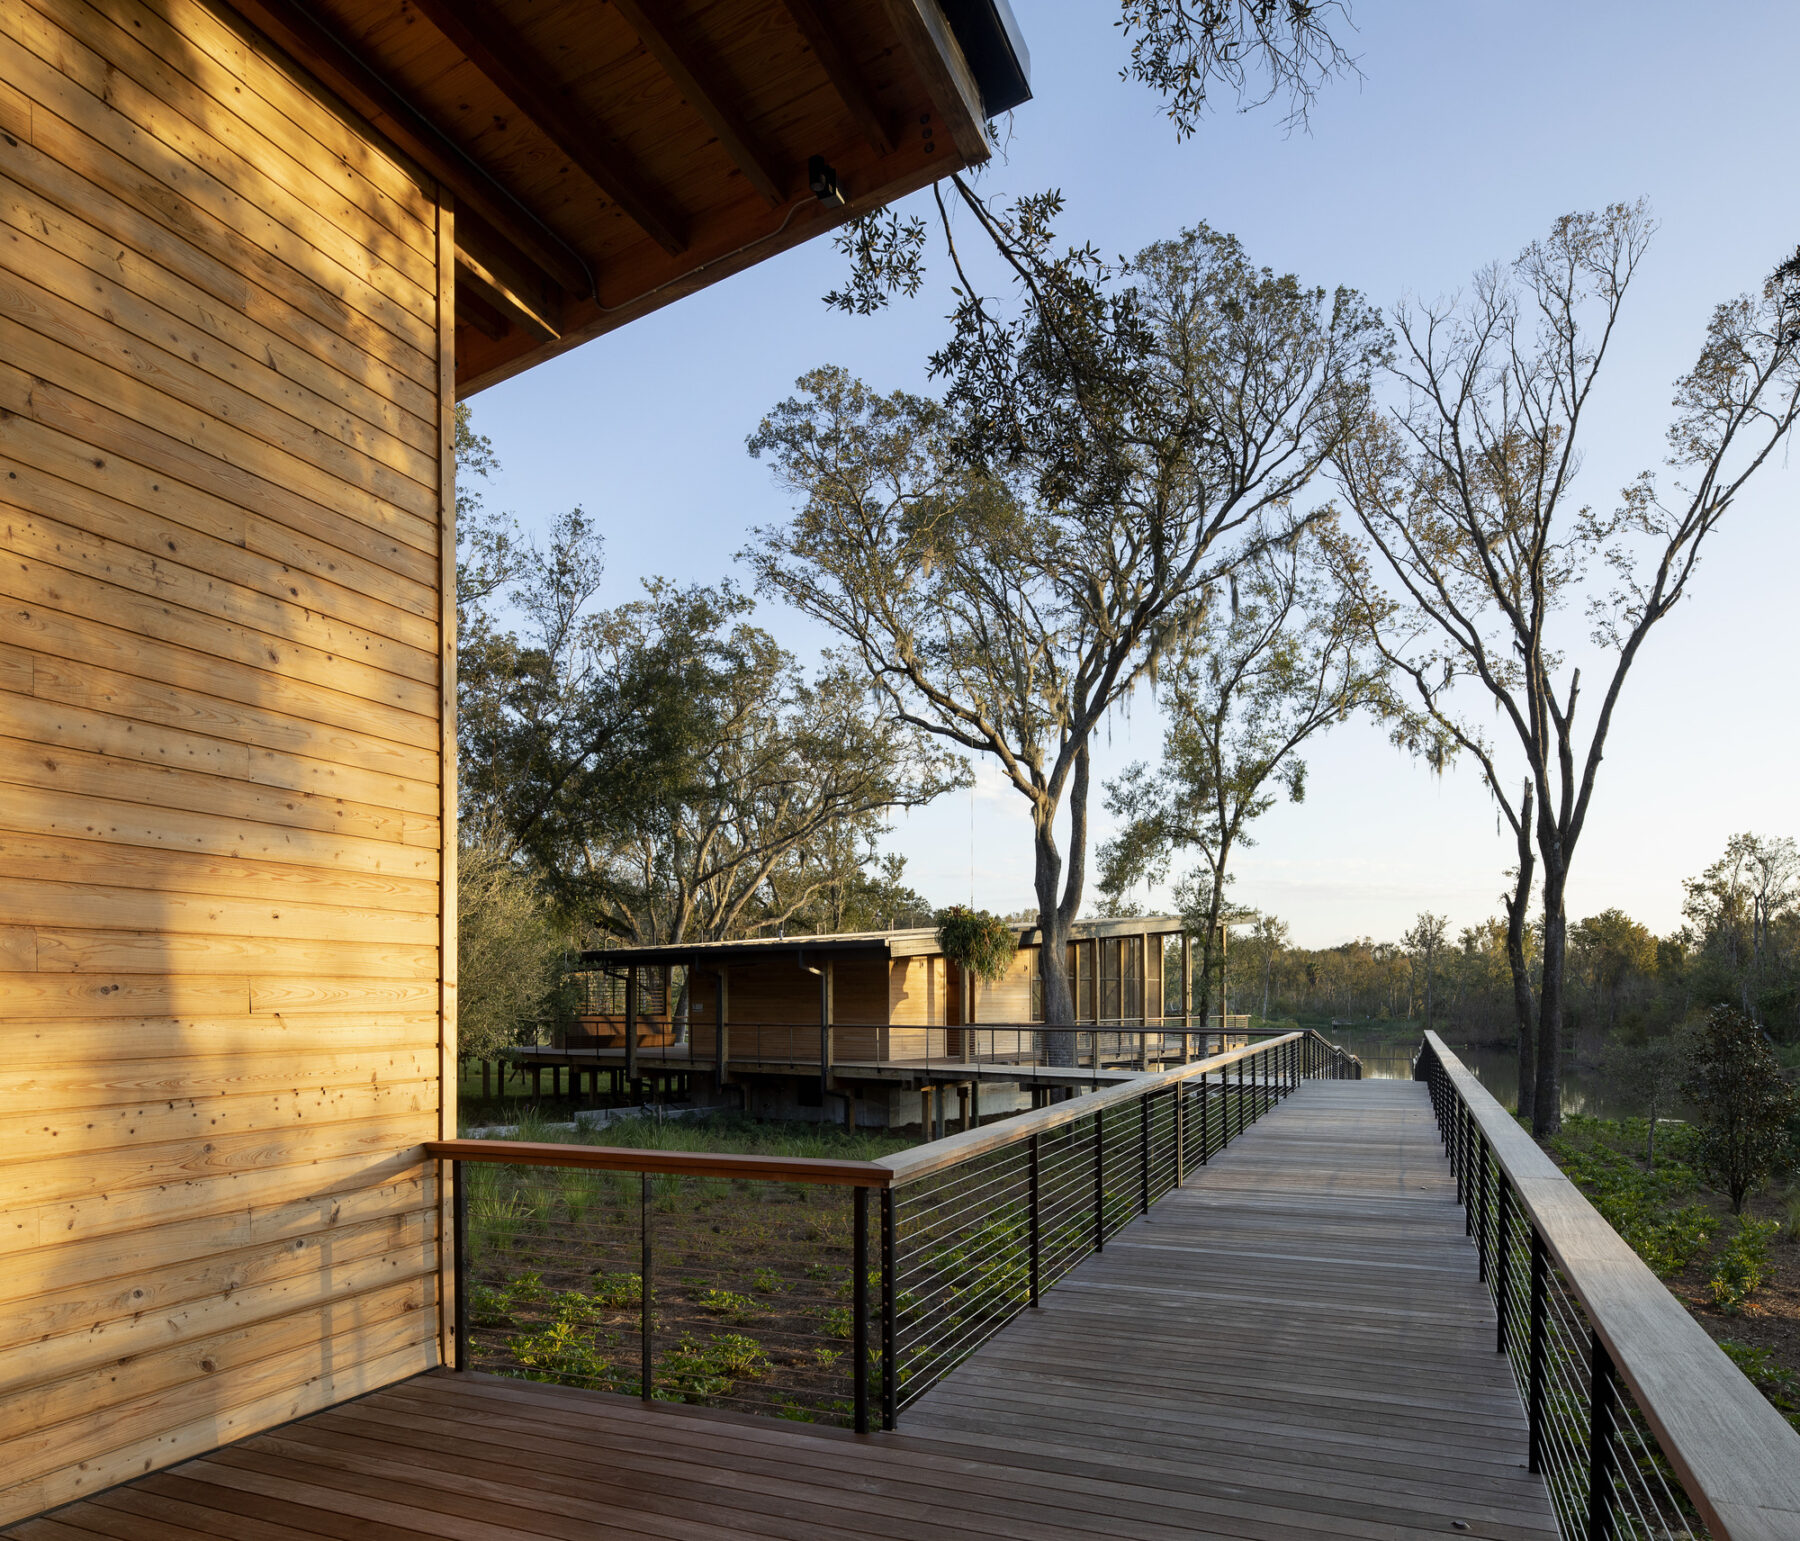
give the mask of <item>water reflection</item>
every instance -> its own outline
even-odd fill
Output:
[[[1380,1079],[1409,1078],[1421,1035],[1417,1029],[1409,1032],[1339,1026],[1326,1030],[1325,1036],[1361,1058],[1365,1076]],[[1492,1095],[1510,1111],[1516,1110],[1517,1060],[1511,1048],[1460,1043],[1452,1032],[1441,1036]],[[1610,1118],[1628,1116],[1632,1110],[1620,1103],[1592,1072],[1565,1065],[1563,1070],[1562,1107],[1564,1115],[1585,1115]]]

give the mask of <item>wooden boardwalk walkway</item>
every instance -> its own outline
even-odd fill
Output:
[[[901,1433],[871,1437],[483,1377],[425,1375],[7,1530],[18,1541],[299,1541],[426,1537],[486,1541],[629,1537],[902,1538],[1258,1538],[1552,1537],[1557,1534],[1542,1484],[1524,1471],[1524,1418],[1502,1357],[1422,1089],[1409,1082],[1311,1082],[1090,1260],[908,1412]]]

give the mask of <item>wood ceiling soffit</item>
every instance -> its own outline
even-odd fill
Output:
[[[873,148],[883,157],[893,151],[894,142],[877,104],[862,75],[844,50],[831,24],[813,0],[782,0],[785,8],[811,47],[816,58],[840,98]]]
[[[535,270],[551,286],[582,295],[593,288],[592,274],[574,252],[548,236],[549,227],[538,214],[505,190],[499,179],[442,136],[404,95],[362,62],[359,54],[293,0],[231,0],[232,6],[455,196],[459,209],[480,217],[514,253],[519,266]]]
[[[415,6],[463,55],[514,106],[640,228],[671,255],[681,255],[687,244],[678,216],[657,191],[643,185],[634,169],[625,168],[600,148],[611,136],[600,126],[538,84],[551,78],[547,64],[533,57],[512,32],[501,26],[491,8],[477,6],[472,0],[413,0]]]
[[[716,135],[727,153],[771,208],[783,202],[783,171],[732,106],[726,83],[682,33],[678,23],[656,19],[639,0],[611,0],[616,11],[627,22],[692,107]]]
[[[509,335],[511,328],[509,321],[500,311],[477,296],[472,285],[464,282],[465,272],[459,262],[455,300],[456,317],[459,328],[465,323],[492,340],[497,341]]]

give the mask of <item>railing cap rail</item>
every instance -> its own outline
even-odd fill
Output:
[[[437,1159],[611,1171],[885,1188],[893,1181],[891,1171],[881,1163],[815,1158],[656,1150],[611,1146],[475,1139],[425,1141],[425,1154]]]
[[[1791,1541],[1800,1534],[1800,1438],[1560,1169],[1434,1032],[1426,1030],[1425,1040],[1471,1113],[1553,1259],[1574,1293],[1686,1490],[1718,1541]]]
[[[878,1164],[890,1169],[894,1185],[916,1180],[1086,1117],[1120,1103],[1128,1103],[1200,1075],[1216,1071],[1289,1042],[1322,1036],[1304,1029],[1164,1071],[1137,1074],[1127,1081],[1057,1104],[880,1158]]]

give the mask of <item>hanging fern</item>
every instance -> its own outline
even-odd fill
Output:
[[[989,912],[956,905],[937,912],[937,941],[944,955],[965,970],[990,983],[996,982],[1005,975],[1017,951],[1017,936],[1011,924]]]

